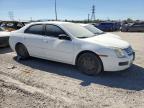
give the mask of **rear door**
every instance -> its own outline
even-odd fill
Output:
[[[31,55],[37,57],[43,57],[45,56],[44,52],[43,48],[44,50],[43,44],[44,46],[43,42],[44,44],[43,40],[44,34],[44,25],[42,24],[36,24],[31,26],[25,31],[24,36],[24,41],[28,50],[28,51],[30,54]]]

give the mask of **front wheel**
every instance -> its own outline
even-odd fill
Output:
[[[81,55],[80,55],[77,61],[77,66],[80,71],[88,75],[96,75],[101,73],[102,71],[102,66],[103,68],[102,63],[100,59],[96,54],[92,53],[85,53]]]

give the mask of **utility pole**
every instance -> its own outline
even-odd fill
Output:
[[[33,18],[31,16],[30,19],[31,23],[33,20]]]
[[[14,21],[14,12],[13,11],[9,11],[8,13],[10,20]]]
[[[88,14],[88,23],[90,19],[90,14]]]
[[[95,20],[95,5],[92,6],[92,11],[91,20]]]
[[[55,16],[57,22],[57,0],[55,0]]]

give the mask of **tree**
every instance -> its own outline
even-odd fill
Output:
[[[126,23],[132,23],[134,21],[130,18],[129,17],[126,21],[128,22]]]

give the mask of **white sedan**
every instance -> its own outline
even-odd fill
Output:
[[[27,25],[19,30],[12,32],[9,41],[11,47],[17,54],[21,59],[26,59],[30,57],[30,56],[55,61],[75,65],[83,72],[89,75],[93,75],[101,73],[103,71],[118,71],[126,69],[130,67],[133,62],[134,58],[134,53],[129,43],[125,41],[118,38],[112,37],[110,37],[105,34],[101,34],[97,35],[91,32],[85,28],[77,24],[66,22],[35,22],[37,23],[32,23]]]

